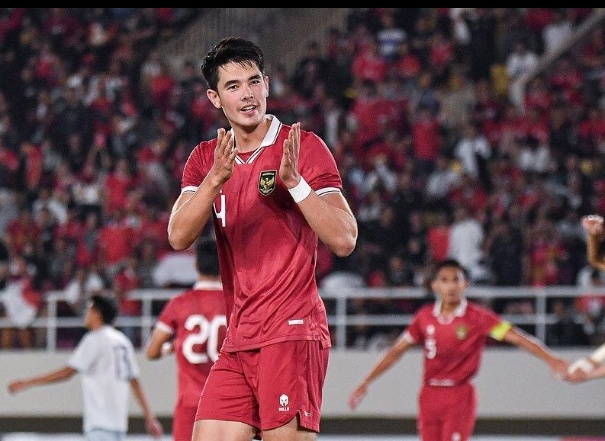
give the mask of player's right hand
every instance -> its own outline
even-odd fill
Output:
[[[217,131],[217,142],[214,154],[214,163],[209,174],[211,173],[218,179],[221,184],[227,181],[231,177],[234,168],[235,158],[237,155],[237,149],[235,146],[235,140],[231,131],[228,131],[223,128],[219,128]]]
[[[160,421],[156,418],[152,418],[147,421],[146,422],[146,429],[149,434],[153,437],[157,439],[161,438],[163,436],[164,430],[163,432],[163,427]]]
[[[355,409],[363,399],[367,393],[367,387],[365,384],[361,384],[363,385],[358,386],[351,394],[348,401],[349,406],[351,409]]]
[[[585,231],[589,235],[598,235],[603,234],[604,230],[604,218],[599,215],[589,215],[582,217],[582,225]]]
[[[26,387],[26,385],[24,381],[16,381],[10,382],[7,387],[9,393],[14,394],[18,393]]]

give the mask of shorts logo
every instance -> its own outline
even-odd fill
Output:
[[[281,411],[289,411],[289,398],[286,394],[282,394],[279,398],[279,406],[278,410]]]
[[[274,169],[270,171],[262,171],[260,174],[258,187],[259,191],[262,195],[266,196],[270,194],[274,191],[276,183],[276,177],[277,173]]]
[[[456,335],[459,340],[462,340],[466,338],[468,334],[468,330],[466,326],[462,325],[461,325],[456,328]]]

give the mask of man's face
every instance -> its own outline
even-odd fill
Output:
[[[431,287],[435,294],[439,296],[443,303],[450,304],[456,304],[460,302],[468,284],[463,272],[459,269],[455,267],[445,267],[440,270],[431,284]]]
[[[266,102],[268,94],[268,77],[264,76],[254,64],[244,65],[232,62],[219,68],[219,78],[217,90],[208,89],[207,95],[214,106],[222,109],[225,115],[232,125],[254,128],[263,121],[266,113]]]

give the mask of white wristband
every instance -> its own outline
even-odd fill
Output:
[[[295,202],[298,203],[308,197],[312,190],[308,184],[302,176],[300,180],[295,187],[288,189]]]
[[[591,353],[592,354],[588,357],[593,361],[598,364],[604,363],[602,362],[605,361],[605,344],[603,344]]]
[[[161,347],[161,354],[162,356],[166,356],[172,353],[173,347],[172,343],[167,341],[168,342],[164,342]]]

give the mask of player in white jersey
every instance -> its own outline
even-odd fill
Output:
[[[111,326],[117,314],[117,307],[113,299],[99,295],[93,295],[90,300],[83,320],[88,331],[80,341],[68,361],[66,366],[47,373],[11,382],[8,386],[9,392],[14,394],[28,388],[68,380],[77,373],[81,374],[82,389],[84,406],[83,413],[83,430],[88,441],[125,441],[128,428],[128,401],[130,388],[144,413],[146,430],[157,439],[163,435],[163,428],[152,411],[138,378],[140,373],[131,341],[120,331]]]
[[[605,220],[601,215],[595,214],[582,217],[582,225],[587,236],[587,260],[592,267],[601,271],[605,270]],[[565,380],[576,383],[595,379],[605,377],[605,344],[602,344],[589,355],[578,359],[570,365]]]

